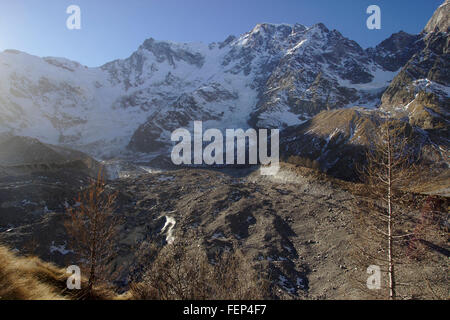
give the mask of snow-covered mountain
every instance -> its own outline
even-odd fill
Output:
[[[109,148],[108,142],[123,146],[127,144],[125,136],[132,134],[134,125],[129,122],[138,118],[136,115],[119,109],[112,113],[113,104],[121,95],[120,90],[111,85],[108,79],[108,75],[100,69],[89,69],[75,62],[59,58],[40,58],[16,51],[9,50],[0,54],[0,128],[2,132],[9,132],[13,134],[34,137],[46,143],[66,145],[75,148],[87,149],[97,144],[105,150]]]
[[[402,32],[394,35],[375,48],[364,50],[355,42],[344,37],[337,30],[329,30],[322,24],[306,27],[299,24],[292,25],[258,24],[254,29],[237,38],[232,36],[220,43],[177,43],[148,39],[127,59],[114,61],[97,68],[88,68],[75,62],[60,58],[41,58],[12,50],[0,52],[0,131],[37,138],[44,142],[72,147],[100,157],[116,156],[130,151],[156,154],[170,145],[170,132],[179,127],[190,128],[193,120],[204,120],[204,128],[245,128],[249,127],[282,128],[302,124],[324,110],[361,106],[371,109],[381,106],[381,97],[394,78],[414,55],[425,47],[424,34],[415,36]],[[441,85],[448,89],[448,82]]]

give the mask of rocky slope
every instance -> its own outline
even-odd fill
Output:
[[[39,171],[48,171],[64,169],[74,169],[84,173],[95,177],[100,168],[100,164],[90,156],[78,151],[58,146],[46,144],[34,138],[17,136],[8,134],[0,135],[0,176],[8,176],[27,175]]]
[[[382,123],[388,121],[407,136],[410,136],[410,142],[418,158],[426,164],[430,174],[444,174],[448,177],[448,159],[450,155],[447,143],[440,133],[426,131],[412,125],[404,119],[393,118],[390,114],[384,112],[369,110],[362,108],[349,108],[342,110],[324,111],[302,125],[289,127],[283,131],[280,137],[280,152],[285,161],[290,161],[290,156],[299,156],[304,159],[317,162],[317,167],[328,174],[338,178],[354,181],[358,179],[358,166],[364,163],[366,154],[372,143],[377,137],[377,130]],[[427,173],[423,172],[425,178]],[[447,188],[450,186],[447,181]]]
[[[120,270],[115,283],[124,289],[131,280],[139,280],[145,267],[141,262],[155,244],[158,251],[168,243],[180,239],[199,242],[210,257],[224,250],[240,248],[251,265],[269,274],[274,296],[285,299],[367,299],[372,297],[368,293],[357,289],[354,280],[366,281],[366,267],[360,268],[352,257],[355,230],[352,225],[355,208],[361,209],[366,197],[357,197],[348,189],[355,187],[311,170],[284,164],[276,176],[263,177],[257,172],[249,174],[236,169],[232,175],[210,170],[186,169],[117,179],[108,183],[108,188],[118,192],[117,210],[123,219],[116,259],[110,264],[111,270]],[[12,186],[17,199],[2,203],[0,227],[7,226],[7,230],[0,229],[0,241],[22,253],[31,253],[62,266],[77,264],[76,252],[71,250],[63,225],[66,216],[64,203],[74,204],[66,194],[76,192],[79,183],[70,176],[52,176],[42,173],[32,178],[28,184],[15,185],[0,179],[0,199],[12,197]],[[21,220],[16,219],[26,208],[20,209],[20,197],[31,200],[36,197],[47,203],[51,211],[44,215],[37,208],[33,214],[24,215]],[[409,260],[407,265],[402,267],[402,275],[407,274],[405,281],[416,280],[417,272],[422,266],[420,261]],[[448,257],[436,253],[432,268],[427,265],[428,271],[445,275]],[[14,209],[17,215],[4,215]],[[440,282],[444,290],[448,284]],[[49,179],[54,179],[51,184],[47,183]]]
[[[192,230],[202,239],[202,244],[210,256],[228,248],[241,248],[250,262],[270,272],[277,297],[350,297],[356,293],[346,281],[351,272],[347,252],[351,233],[348,228],[351,216],[345,207],[354,201],[352,195],[329,181],[321,180],[311,171],[303,169],[302,175],[294,173],[295,168],[288,167],[276,176],[265,180],[258,174],[239,176],[239,169],[234,176],[207,170],[182,170],[118,179],[107,186],[119,192],[118,207],[124,222],[120,232],[118,255],[112,265],[121,266],[121,274],[117,283],[123,287],[132,279],[139,279],[141,270],[140,256],[150,244],[157,244],[159,248],[168,242],[181,238],[191,242]],[[11,248],[38,255],[47,261],[52,261],[64,266],[76,263],[76,257],[68,244],[63,225],[64,217],[64,202],[73,203],[66,198],[67,193],[76,189],[69,177],[53,177],[61,189],[46,193],[45,179],[49,179],[48,175],[41,173],[39,177],[33,177],[30,185],[42,184],[41,188],[34,191],[24,185],[15,185],[16,194],[26,198],[31,202],[35,196],[46,202],[51,211],[44,215],[36,212],[29,216],[18,212],[20,205],[13,200],[3,203],[2,211],[16,210],[16,215],[1,215],[0,226],[8,226],[6,231],[1,229],[0,240]],[[0,198],[11,197],[10,184],[3,180],[0,186]],[[19,214],[23,216],[20,221],[15,219]]]
[[[450,77],[448,71],[450,67],[449,36],[449,22],[450,2],[447,1],[441,5],[430,20],[422,33],[420,42],[423,43],[402,68],[383,95],[381,109],[389,112],[398,117],[407,116],[411,125],[427,130],[439,129],[443,136],[448,136],[448,130],[450,110]]]

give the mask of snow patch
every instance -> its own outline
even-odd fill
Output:
[[[62,255],[66,255],[70,253],[74,253],[72,252],[74,251],[66,249],[67,242],[66,244],[66,242],[62,245],[57,246],[54,241],[52,241],[52,245],[50,247],[50,253],[52,254],[56,252],[60,253]]]
[[[176,223],[176,221],[173,217],[165,216],[166,220],[165,224],[161,231],[163,234],[167,228],[166,236],[166,240],[168,244],[172,244],[174,242],[175,238],[173,235],[173,229]]]

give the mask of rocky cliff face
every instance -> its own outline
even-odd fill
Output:
[[[411,57],[425,46],[421,35],[411,35],[402,31],[394,34],[390,37],[382,42],[374,48],[366,49],[370,57],[385,69],[391,71],[397,71],[405,65]]]
[[[450,110],[450,78],[449,74],[450,62],[448,23],[449,2],[447,0],[435,13],[421,35],[420,43],[423,43],[423,47],[419,46],[417,51],[402,68],[383,95],[381,109],[389,112],[397,117],[408,117],[410,124],[428,130],[439,130],[442,136],[448,136],[448,129]]]
[[[450,2],[449,0],[445,0],[445,2],[437,9],[435,13],[426,26],[424,30],[424,31],[428,33],[433,32],[448,32],[448,31],[450,24]]]

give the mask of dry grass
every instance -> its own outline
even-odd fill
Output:
[[[84,289],[69,291],[66,287],[66,282],[69,274],[66,274],[65,270],[43,261],[36,257],[24,257],[18,256],[5,247],[0,245],[0,300],[68,300],[83,299],[85,295]],[[94,289],[93,299],[103,300],[116,299],[125,299],[125,296],[117,296],[111,289],[98,287]]]
[[[68,299],[62,292],[62,286],[64,289],[67,278],[64,271],[48,263],[45,263],[35,257],[19,257],[10,252],[7,248],[0,246],[0,299],[5,300],[63,300]]]
[[[199,300],[219,299],[246,300],[262,299],[268,296],[267,281],[259,277],[257,273],[240,252],[230,253],[223,253],[212,265],[205,252],[199,247],[188,246],[185,242],[166,246],[152,262],[148,264],[148,271],[142,282],[131,284],[131,290],[121,295],[117,295],[112,288],[101,286],[95,286],[89,295],[87,279],[82,279],[82,290],[68,290],[65,285],[69,275],[66,270],[45,262],[36,257],[16,255],[4,246],[0,246],[0,300],[81,300],[85,299],[98,300],[133,300],[137,299],[162,300],[192,299]]]
[[[91,297],[94,287],[99,283],[105,283],[108,279],[104,279],[106,265],[113,259],[116,254],[117,237],[118,227],[122,220],[118,216],[114,214],[116,203],[117,194],[108,192],[102,172],[100,169],[96,180],[93,180],[85,190],[81,192],[74,201],[80,205],[67,209],[70,218],[65,224],[66,229],[71,240],[70,244],[82,262],[79,263],[83,274],[88,277],[87,294]]]

